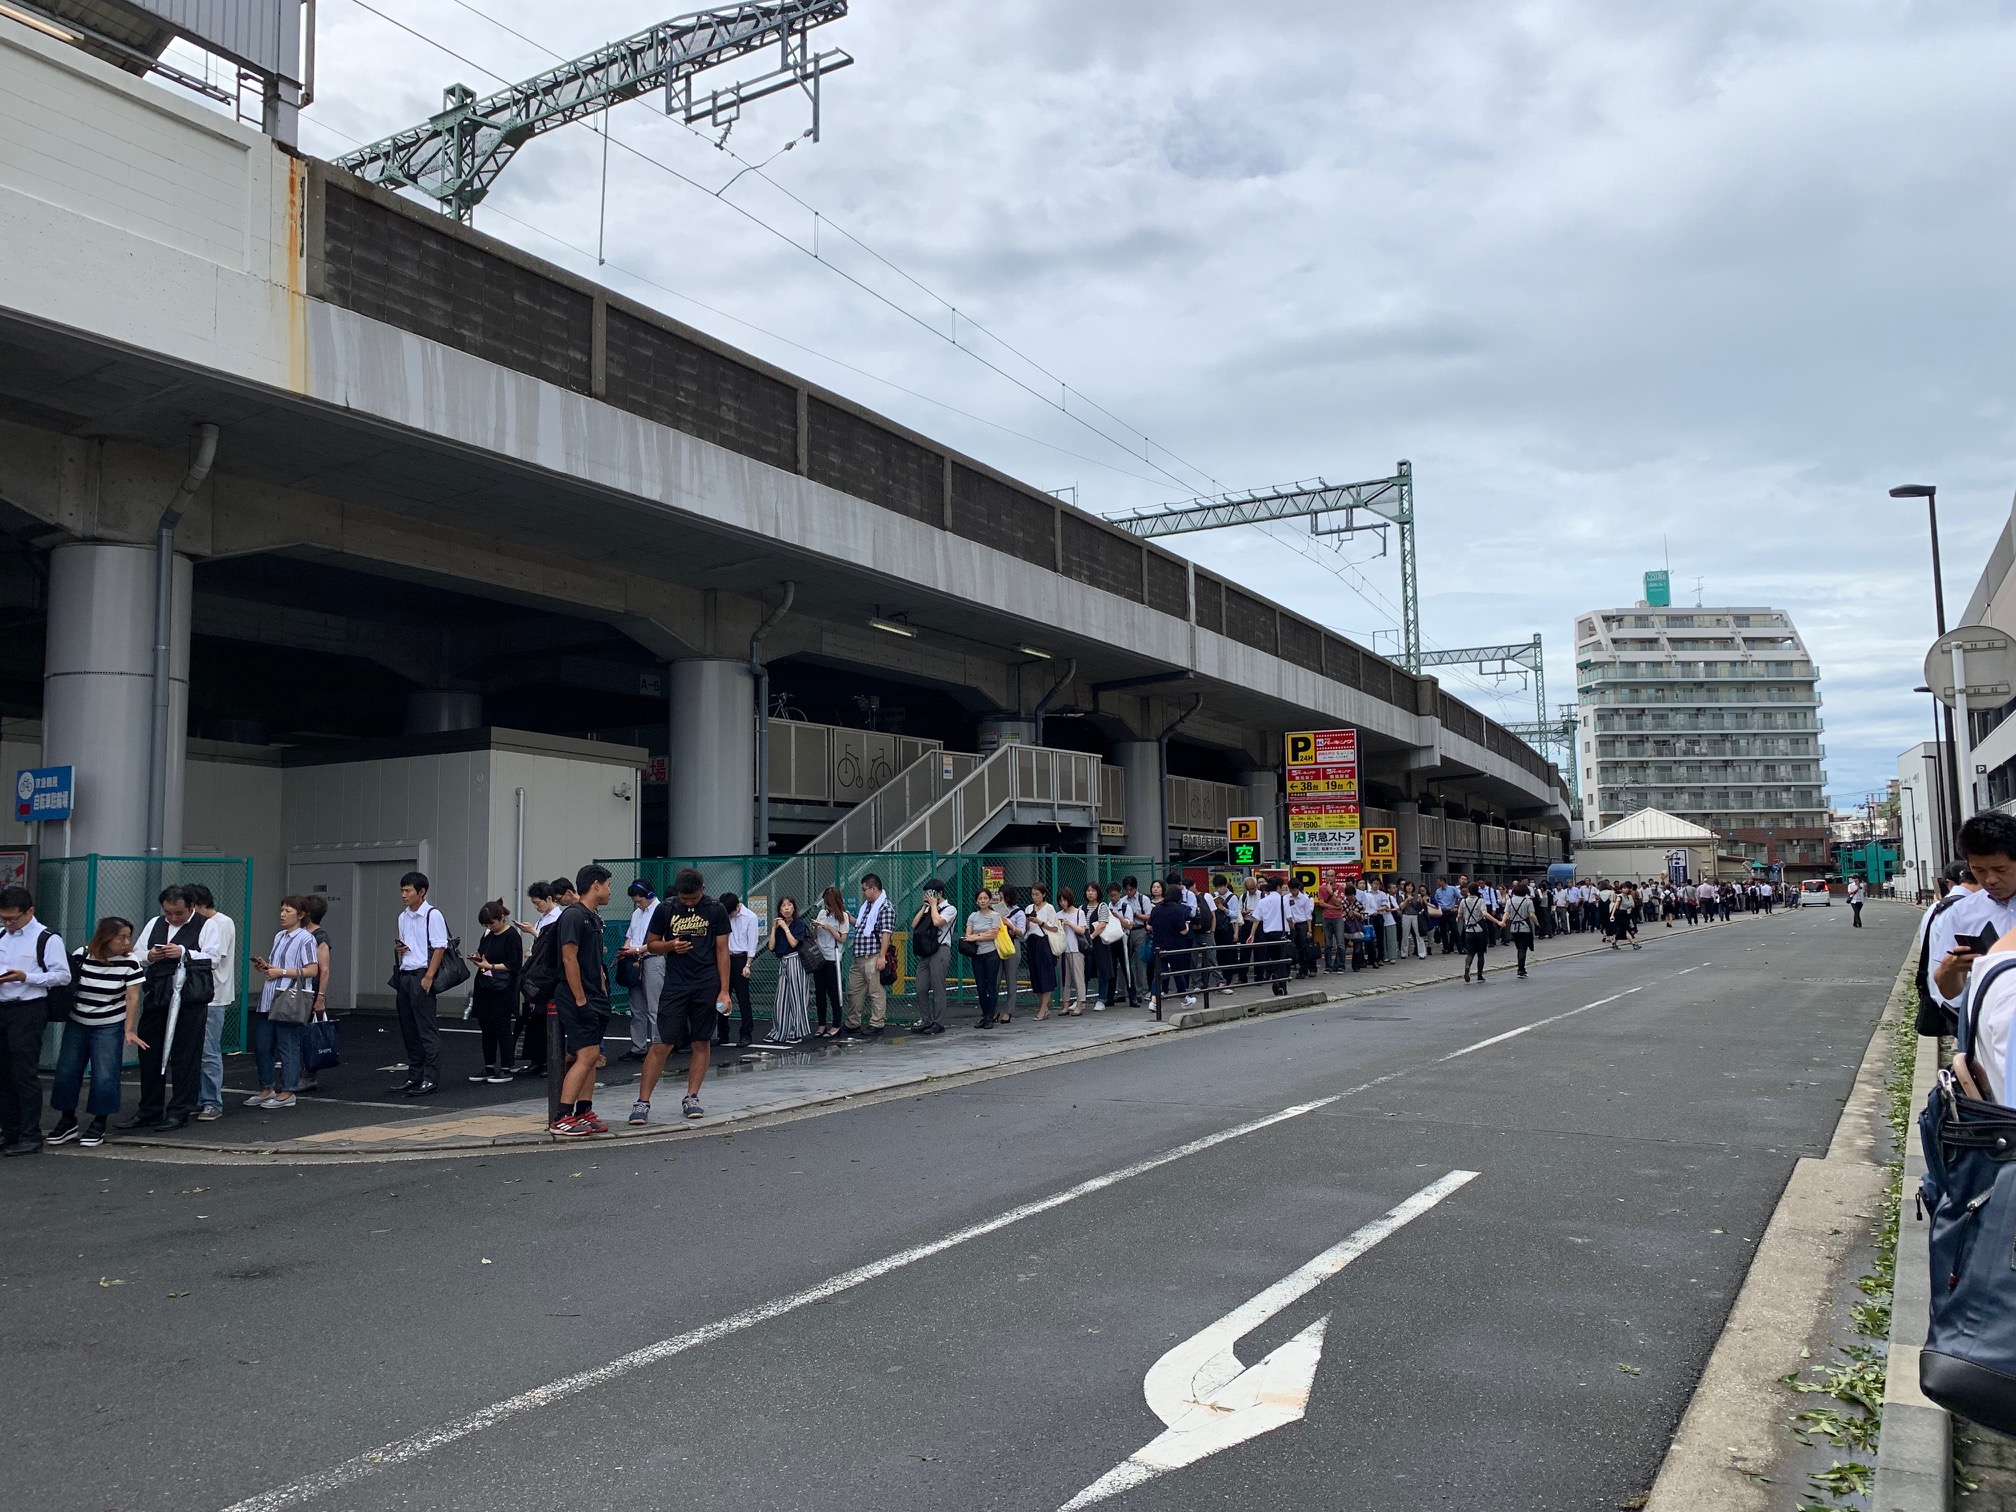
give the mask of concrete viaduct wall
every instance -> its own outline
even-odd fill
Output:
[[[1507,816],[1565,829],[1564,789],[1539,754],[1436,686],[1252,592],[644,307],[334,170],[0,18],[0,318],[23,357],[73,382],[69,422],[26,397],[0,409],[0,496],[59,541],[143,544],[185,461],[176,440],[194,418],[224,426],[219,469],[192,504],[178,547],[199,560],[277,551],[605,620],[667,662],[738,662],[778,583],[799,582],[802,596],[766,651],[884,670],[956,691],[974,707],[1026,716],[1046,693],[1099,718],[1123,760],[1203,699],[1182,729],[1260,769],[1278,761],[1281,730],[1336,722],[1360,729],[1370,771],[1405,793],[1462,791]],[[865,628],[870,606],[896,602],[947,631],[903,643]],[[725,719],[746,687],[724,671],[705,677]],[[1038,666],[1012,652],[1018,639],[1048,643],[1057,663]],[[1075,655],[1078,676],[1050,690]]]

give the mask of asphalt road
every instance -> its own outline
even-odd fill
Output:
[[[1236,1356],[1247,1367],[1327,1316],[1305,1416],[1120,1493],[1112,1508],[1606,1509],[1648,1488],[1795,1158],[1823,1152],[1915,922],[1913,910],[1872,905],[1861,932],[1836,908],[1696,934],[1657,932],[1643,952],[1565,960],[1529,981],[1429,988],[1158,1040],[1121,1053],[674,1146],[605,1146],[387,1165],[161,1165],[66,1150],[0,1167],[0,1345],[9,1504],[160,1512],[307,1509],[785,1509],[992,1508],[1054,1512],[1164,1431],[1143,1397],[1143,1378],[1166,1352],[1452,1171],[1477,1175],[1245,1334]]]

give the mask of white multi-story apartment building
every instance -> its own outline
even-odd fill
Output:
[[[1768,608],[1675,607],[1642,603],[1633,607],[1592,611],[1577,618],[1575,642],[1579,704],[1577,745],[1585,813],[1592,827],[1608,826],[1643,808],[1655,808],[1717,831],[1756,861],[1804,870],[1826,867],[1829,811],[1823,771],[1818,673],[1787,614]]]

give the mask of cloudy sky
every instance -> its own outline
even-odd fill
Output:
[[[1930,721],[1918,668],[1933,631],[1924,511],[1884,496],[1900,480],[1939,484],[1949,601],[1956,616],[2010,507],[2011,136],[2016,134],[2016,15],[2007,3],[1498,3],[1208,5],[1187,0],[854,0],[853,14],[820,34],[857,61],[828,82],[819,144],[800,96],[753,105],[726,142],[767,178],[744,165],[641,100],[614,112],[604,196],[602,139],[581,126],[530,143],[477,214],[478,227],[587,272],[602,238],[611,285],[1101,512],[1298,479],[1381,477],[1403,456],[1416,467],[1425,639],[1443,648],[1545,636],[1550,702],[1573,698],[1570,623],[1577,610],[1635,601],[1642,571],[1671,560],[1676,600],[1789,608],[1823,669],[1830,790],[1840,806],[1879,786]],[[350,0],[321,5],[319,87],[303,146],[330,156],[437,111],[443,84],[520,78],[665,18],[664,0],[370,0],[377,9],[470,59],[460,63]],[[1398,559],[1364,537],[1341,557],[1286,530],[1185,537],[1191,554],[1366,642],[1393,647]],[[1531,689],[1487,684],[1466,694],[1502,719],[1531,718]]]

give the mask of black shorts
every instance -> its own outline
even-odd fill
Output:
[[[565,1053],[570,1056],[587,1047],[599,1047],[604,1039],[610,1016],[609,1011],[591,1004],[584,1007],[576,1003],[571,992],[563,986],[557,994],[556,1003]]]
[[[657,1024],[657,1036],[660,1043],[679,1048],[695,1043],[711,1043],[720,1016],[715,1006],[720,998],[718,979],[698,984],[676,984],[668,978],[660,996]]]

